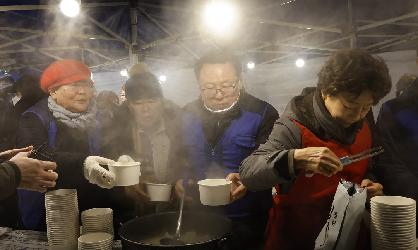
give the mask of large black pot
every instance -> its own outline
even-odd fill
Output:
[[[183,212],[183,222],[181,231],[182,237],[179,239],[186,243],[183,245],[160,245],[160,239],[173,236],[177,225],[178,213],[174,212],[170,212],[164,213],[149,215],[132,219],[121,226],[119,230],[119,234],[122,242],[122,249],[177,249],[210,250],[223,249],[229,233],[231,229],[231,221],[224,216],[212,213]]]

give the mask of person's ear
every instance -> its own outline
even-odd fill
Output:
[[[128,110],[130,113],[134,113],[134,111],[132,103],[128,101],[126,101],[127,103],[126,102]]]
[[[49,94],[50,97],[51,95],[51,97],[56,103],[58,96],[57,98],[58,94],[58,88],[53,88],[48,90]]]
[[[53,98],[56,97],[57,93],[55,89],[49,89],[48,91],[50,96]]]
[[[242,90],[244,86],[243,81],[244,80],[240,77],[237,83],[237,88],[238,90]]]
[[[328,95],[326,94],[322,91],[321,92],[321,96],[324,101],[327,99]]]

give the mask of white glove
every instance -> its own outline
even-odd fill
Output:
[[[135,160],[131,157],[128,155],[121,155],[118,159],[117,161],[120,162],[135,162]]]
[[[113,173],[100,166],[99,164],[106,165],[112,164],[116,163],[113,160],[102,157],[96,156],[90,156],[85,159],[84,164],[84,176],[90,183],[95,184],[103,188],[109,189],[114,187],[116,177]]]

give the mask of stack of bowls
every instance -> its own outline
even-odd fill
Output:
[[[398,196],[378,196],[371,199],[371,224],[372,244],[372,248],[376,250],[396,249],[397,250],[416,250],[416,201],[409,198]]]
[[[97,232],[104,232],[113,235],[114,231],[113,230],[113,210],[110,208],[94,208],[83,211],[81,214],[81,218],[83,227],[82,229],[84,235],[85,234]]]
[[[77,191],[74,189],[60,189],[45,193],[46,222],[47,226],[47,233],[49,249],[77,249],[77,240],[79,236],[79,214],[77,196]]]
[[[111,250],[113,245],[113,235],[106,233],[101,232],[97,232],[95,233],[91,233],[85,234],[79,237],[78,240],[78,250]]]

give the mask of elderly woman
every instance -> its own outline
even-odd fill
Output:
[[[387,67],[383,61],[362,50],[340,50],[330,57],[320,71],[317,86],[292,99],[281,118],[277,120],[268,141],[244,161],[240,167],[241,180],[249,190],[259,190],[275,186],[278,194],[273,197],[274,204],[270,214],[265,249],[314,249],[315,240],[326,221],[338,183],[342,179],[357,183],[366,188],[370,196],[382,194],[382,186],[367,179],[369,160],[360,161],[343,168],[339,157],[358,153],[372,147],[372,138],[369,121],[366,117],[374,105],[390,91],[391,81]]]
[[[36,157],[45,160],[50,160],[57,163],[58,180],[55,188],[73,188],[77,189],[80,210],[96,207],[108,207],[108,192],[92,184],[96,184],[102,187],[111,187],[114,180],[114,175],[99,166],[99,163],[105,164],[113,161],[97,157],[87,157],[99,154],[99,141],[100,131],[96,130],[95,111],[95,106],[93,101],[94,87],[90,71],[87,66],[80,62],[72,60],[61,60],[53,63],[45,69],[42,75],[40,84],[43,91],[50,95],[46,98],[41,100],[22,114],[17,134],[17,143],[20,147],[32,145],[36,148],[40,148]],[[44,194],[29,191],[19,190],[19,204],[23,225],[30,229],[41,229],[45,226]]]

